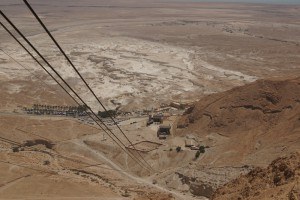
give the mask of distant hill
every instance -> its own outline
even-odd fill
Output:
[[[228,164],[233,163],[256,165],[267,165],[274,159],[283,154],[292,152],[300,147],[300,78],[286,80],[260,80],[253,83],[220,93],[210,95],[196,103],[194,107],[179,120],[177,134],[186,134],[193,133],[202,138],[208,143],[212,139],[210,146],[212,146],[213,156],[208,156],[205,158],[208,163]],[[212,137],[213,133],[219,138]]]

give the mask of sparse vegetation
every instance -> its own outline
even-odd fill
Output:
[[[50,163],[50,161],[49,160],[45,160],[43,163],[43,165],[49,165]]]
[[[123,195],[122,193],[123,198],[124,197],[129,197],[130,195],[126,189]]]
[[[200,154],[201,153],[205,153],[205,147],[204,146],[200,146],[199,149]]]
[[[198,151],[197,151],[195,155],[195,159],[199,158],[200,155],[204,153],[205,153],[205,147],[204,146],[200,146]]]
[[[27,114],[44,115],[53,115],[72,116],[84,116],[88,115],[86,113],[88,109],[90,109],[87,105],[71,106],[61,106],[47,105],[33,104],[32,108],[30,108],[24,107],[23,109]]]
[[[41,139],[37,139],[35,140],[30,140],[26,141],[23,145],[25,147],[30,147],[41,144],[42,146],[43,144],[46,148],[51,149],[53,148],[54,144],[46,140]]]
[[[109,111],[105,111],[101,112],[103,111],[98,111],[98,115],[102,118],[107,118],[111,116],[111,117],[115,117],[117,113],[117,111],[115,110],[107,110]]]
[[[0,155],[2,160],[0,194],[8,198],[17,197],[30,200],[34,196],[57,199],[88,198],[102,199],[169,200],[178,198],[187,199],[210,199],[213,192],[218,193],[217,199],[298,199],[300,189],[300,156],[266,166],[279,155],[287,155],[293,151],[299,151],[300,107],[300,76],[299,37],[300,5],[273,5],[206,3],[185,4],[180,2],[170,3],[130,1],[113,1],[108,4],[95,0],[88,5],[83,1],[70,3],[55,1],[43,1],[42,9],[36,11],[52,28],[76,67],[92,89],[92,93],[53,44],[49,45],[49,38],[37,31],[37,24],[31,23],[35,17],[21,11],[25,7],[11,2],[5,3],[8,15],[18,24],[26,24],[26,33],[36,39],[39,49],[51,51],[45,58],[58,69],[74,91],[62,84],[65,92],[37,66],[33,66],[32,74],[22,69],[6,53],[0,55],[1,72],[1,130]],[[6,36],[2,38],[3,48],[20,62],[29,64],[28,56]],[[68,92],[81,105],[77,105],[68,97]],[[91,111],[83,101],[92,107]],[[102,102],[107,109],[101,109]],[[94,110],[97,116],[90,116]],[[181,12],[174,12],[180,7]],[[59,20],[64,15],[66,20]],[[81,98],[75,97],[77,92]],[[112,121],[109,116],[116,117]]]
[[[274,185],[279,185],[281,180],[281,179],[280,175],[275,175],[274,180],[273,178]]]
[[[19,152],[19,147],[15,146],[13,148],[12,146],[12,151],[15,152]]]
[[[196,160],[200,155],[201,154],[200,151],[197,151],[195,155]]]

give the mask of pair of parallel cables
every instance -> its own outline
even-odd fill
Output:
[[[27,1],[28,0],[23,0],[26,5],[49,36],[63,55],[68,62],[80,78],[88,89],[93,95],[104,110],[106,112],[109,114],[109,117],[117,127],[118,129],[134,149],[137,153],[140,158],[139,158],[130,151],[126,149],[126,146],[119,138],[103,121],[86,103],[78,94],[62,77],[52,66],[44,57],[32,44],[24,35],[11,21],[0,9],[0,13],[3,17],[14,29],[26,42],[46,64],[59,78],[67,87],[79,100],[79,101],[74,98],[59,81],[42,65],[24,45],[20,42],[4,24],[0,22],[1,25],[19,44],[39,65],[74,101],[78,105],[82,105],[78,102],[80,101],[82,104],[87,107],[90,112],[86,112],[91,119],[115,142],[118,146],[138,164],[149,171],[155,171],[151,166],[144,158],[129,139],[110,113],[108,111],[104,105],[96,95],[92,89],[77,69],[61,47],[42,21]],[[105,128],[100,125],[102,124]],[[101,124],[98,122],[100,120]]]

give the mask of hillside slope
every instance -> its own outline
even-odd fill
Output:
[[[243,175],[236,179],[228,183],[222,187],[217,190],[211,199],[217,200],[232,199],[249,199],[253,200],[268,199],[283,199],[296,200],[300,198],[300,153],[295,153],[291,155],[292,156],[279,158],[275,160],[265,169],[257,168],[250,171],[247,175]]]
[[[209,164],[217,164],[222,165],[235,163],[239,164],[260,165],[266,166],[274,159],[280,156],[284,153],[288,154],[299,148],[300,140],[300,78],[287,80],[262,80],[224,92],[210,95],[196,103],[193,109],[179,120],[177,135],[183,135],[192,133],[198,136],[200,141],[206,145],[210,146],[210,154],[205,157],[204,161]]]

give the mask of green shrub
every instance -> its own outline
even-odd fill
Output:
[[[198,150],[195,155],[196,160],[198,157],[199,157],[201,153],[200,154],[200,150]]]
[[[15,146],[13,148],[12,146],[12,151],[15,152],[19,152],[19,147]]]
[[[277,176],[276,174],[273,180],[273,181],[276,186],[280,185],[281,179],[280,175],[277,174]]]
[[[49,165],[50,163],[50,161],[49,160],[45,160],[43,163],[43,165]]]
[[[176,149],[177,152],[180,152],[181,151],[181,147],[179,145]]]
[[[200,146],[199,149],[200,154],[201,153],[205,153],[205,147],[204,146]]]
[[[110,110],[106,111],[102,111],[104,112],[98,111],[98,115],[102,118],[115,117],[117,113],[117,111],[115,110]]]

